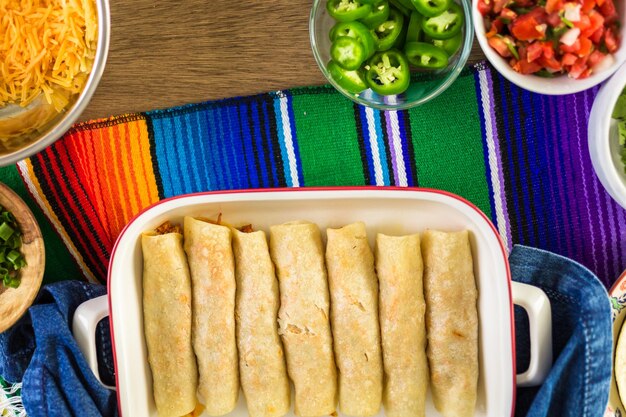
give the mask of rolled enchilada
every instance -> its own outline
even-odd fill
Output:
[[[314,224],[306,222],[292,222],[271,227],[270,240],[270,254],[276,266],[280,289],[281,305],[279,311],[279,330],[285,349],[288,373],[295,387],[295,415],[309,417],[329,415],[335,411],[336,403],[337,376],[333,353],[332,339],[329,321],[329,298],[327,277],[321,238],[318,227]]]
[[[192,342],[198,365],[199,375],[199,393],[206,407],[206,413],[211,416],[220,416],[231,412],[236,406],[239,390],[238,356],[236,343],[235,316],[235,303],[236,285],[233,254],[231,246],[231,230],[227,227],[189,217],[184,218],[185,249],[188,259],[192,282],[193,306]]]
[[[338,229],[327,229],[326,263],[330,290],[333,343],[338,373],[339,409],[345,414],[357,417],[373,416],[379,412],[382,395],[382,363],[380,333],[378,315],[378,285],[374,265],[374,257],[368,242],[364,223],[357,222]]]
[[[383,401],[386,417],[419,417],[425,415],[425,401],[428,384],[428,368],[426,354],[425,304],[422,281],[423,268],[419,235],[393,236],[378,234],[376,241],[376,267],[379,281],[380,301],[380,321],[385,379]]]
[[[233,249],[235,257],[237,287],[236,298],[236,321],[241,383],[246,400],[249,416],[254,417],[279,417],[286,414],[290,407],[290,390],[283,350],[278,331],[277,321],[279,305],[278,283],[270,256],[264,231],[246,233],[233,229]]]
[[[174,232],[159,234],[151,232],[142,234],[143,268],[143,301],[144,329],[148,353],[148,360],[152,374],[154,399],[159,417],[181,416],[193,411],[196,405],[197,375],[196,360],[193,353],[191,339],[192,316],[191,309],[191,287],[189,271],[182,243],[182,234]]]
[[[473,263],[469,239],[469,235],[467,231],[449,233],[429,230],[423,234],[422,251],[424,262],[424,283],[427,308],[426,313],[426,324],[428,336],[428,347],[427,352],[430,369],[431,387],[435,407],[445,417],[469,417],[474,415],[477,393],[478,371],[478,316],[476,303],[478,295],[473,270]]]

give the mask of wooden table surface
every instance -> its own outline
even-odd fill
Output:
[[[80,118],[85,120],[132,112],[138,112],[196,102],[264,92],[300,86],[319,85],[326,82],[315,61],[311,51],[308,34],[308,21],[312,0],[269,0],[249,1],[203,0],[110,0],[111,18],[111,38],[108,58],[104,74],[92,101]],[[470,63],[484,58],[475,41]]]

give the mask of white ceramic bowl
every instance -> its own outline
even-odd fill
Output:
[[[507,61],[503,58],[492,48],[488,44],[483,16],[478,9],[478,0],[472,0],[472,15],[476,37],[486,57],[499,73],[513,83],[520,87],[533,92],[549,95],[561,95],[574,93],[586,90],[604,81],[614,73],[626,59],[626,25],[626,6],[624,0],[614,0],[622,25],[620,31],[621,42],[620,47],[614,55],[615,61],[612,66],[581,80],[571,79],[565,75],[552,78],[544,78],[533,75],[523,75],[513,70]]]
[[[152,393],[152,381],[143,334],[142,303],[142,257],[140,239],[141,233],[154,228],[167,220],[180,224],[186,215],[212,217],[222,212],[224,220],[234,225],[252,222],[254,229],[268,231],[270,225],[296,219],[305,219],[315,222],[323,232],[328,227],[336,227],[360,220],[366,223],[371,246],[376,232],[403,234],[421,232],[428,228],[470,231],[476,281],[479,291],[479,374],[478,399],[475,415],[481,417],[513,417],[516,379],[513,310],[513,302],[525,308],[529,315],[531,331],[531,364],[528,371],[517,376],[517,384],[533,385],[542,381],[551,365],[551,319],[548,299],[542,291],[532,286],[511,282],[506,252],[493,225],[477,208],[461,198],[445,192],[424,189],[358,188],[308,189],[298,190],[244,191],[203,193],[173,198],[156,204],[135,218],[123,231],[114,248],[109,269],[108,296],[86,302],[75,312],[74,333],[92,368],[96,373],[94,336],[96,326],[100,319],[110,314],[120,414],[124,416],[157,416]],[[229,416],[236,417],[248,416],[242,394],[238,406]],[[426,417],[439,416],[428,399]]]
[[[612,113],[620,94],[626,86],[626,63],[616,73],[600,90],[593,104],[588,125],[588,143],[592,164],[599,179],[608,193],[624,208],[626,208],[626,176],[620,154],[619,135],[616,122],[612,118]]]
[[[97,46],[91,71],[81,93],[77,96],[71,98],[71,104],[39,129],[24,134],[19,145],[9,151],[0,152],[0,166],[7,166],[38,153],[53,143],[66,133],[84,110],[94,94],[105,67],[108,53],[110,37],[110,13],[108,0],[94,0],[97,10],[98,27]],[[21,114],[22,109],[13,105],[0,108],[0,120],[4,118],[8,120]]]

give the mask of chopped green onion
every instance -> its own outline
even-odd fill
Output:
[[[574,23],[564,17],[561,17],[561,21],[568,27],[570,28],[574,28]]]
[[[13,215],[0,206],[0,280],[5,287],[16,288],[20,285],[20,279],[19,270],[26,265],[26,260],[20,250],[22,243],[21,233]]]
[[[3,222],[0,226],[0,239],[4,240],[5,242],[9,240],[9,238],[13,235],[15,231],[13,229],[7,222]]]

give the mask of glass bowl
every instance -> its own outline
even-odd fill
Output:
[[[326,68],[327,63],[331,60],[330,55],[331,42],[329,36],[330,29],[337,23],[328,13],[326,9],[327,0],[314,0],[309,21],[309,29],[310,41],[314,56],[320,69],[328,81],[335,89],[348,98],[359,104],[383,110],[401,110],[411,108],[423,104],[436,97],[448,88],[460,74],[469,57],[472,47],[474,33],[469,0],[454,0],[462,7],[464,14],[464,25],[462,29],[462,43],[460,48],[454,56],[450,58],[450,63],[445,69],[434,71],[424,71],[412,70],[411,82],[409,88],[403,94],[388,96],[379,95],[369,88],[358,94],[350,93],[335,82]]]

